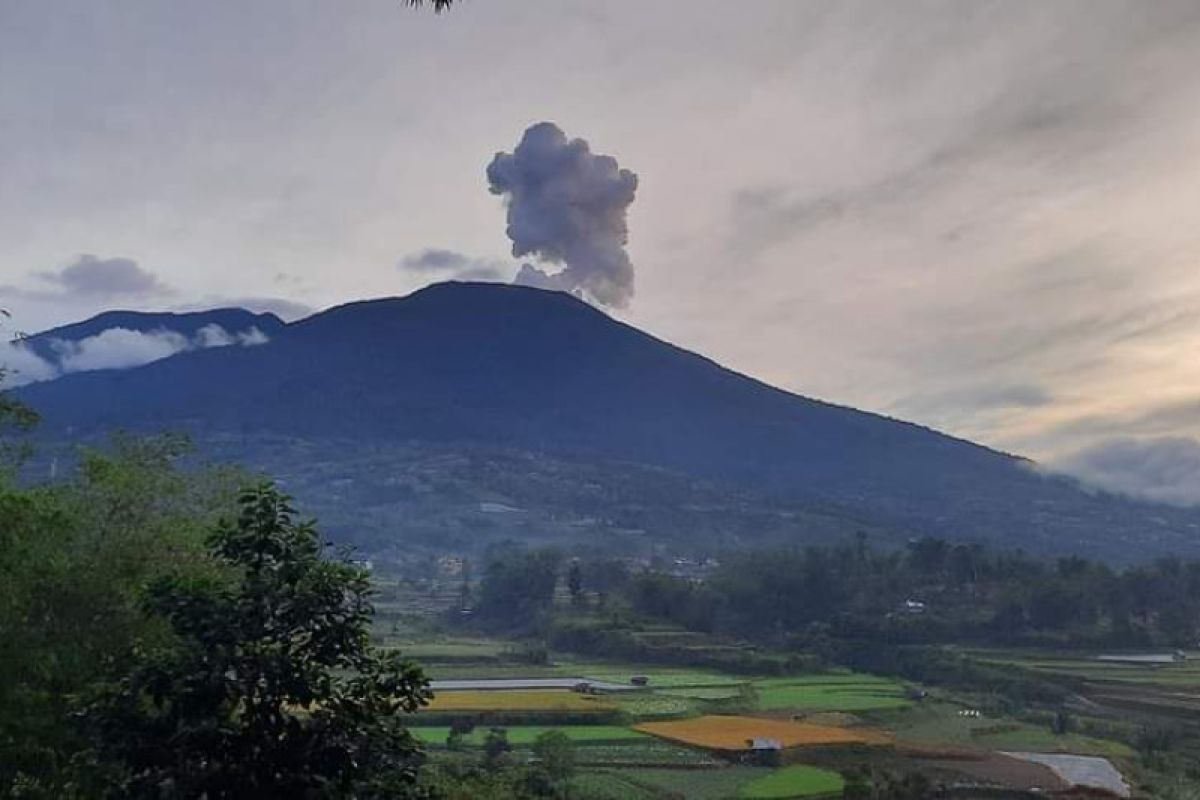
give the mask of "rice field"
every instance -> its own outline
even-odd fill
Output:
[[[749,750],[749,741],[755,738],[775,739],[784,747],[884,744],[889,740],[880,732],[816,725],[789,721],[748,717],[711,715],[690,719],[642,723],[633,729],[671,741],[715,750],[740,751]]]
[[[437,694],[426,708],[431,712],[545,711],[569,713],[605,712],[614,709],[612,702],[602,697],[581,694],[571,691],[448,691]]]
[[[772,800],[790,798],[841,796],[844,788],[844,780],[838,773],[802,765],[797,765],[779,769],[764,777],[754,780],[741,788],[739,796],[748,800]]]

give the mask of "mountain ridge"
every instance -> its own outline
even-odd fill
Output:
[[[93,431],[116,425],[142,431],[170,427],[205,436],[238,431],[311,439],[494,447],[662,466],[707,480],[752,487],[767,496],[861,508],[910,528],[965,538],[1008,540],[1037,549],[1073,552],[1092,543],[1114,550],[1131,549],[1121,539],[1140,535],[1157,550],[1196,550],[1196,514],[1083,492],[1070,481],[1037,474],[1029,461],[923,427],[781,390],[645,333],[563,293],[496,284],[444,283],[401,297],[351,302],[282,326],[261,347],[194,350],[130,370],[81,373],[21,389],[22,396],[43,413],[49,435]],[[1151,523],[1148,507],[1168,522]]]

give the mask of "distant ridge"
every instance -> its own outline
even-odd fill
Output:
[[[219,308],[210,310],[190,312],[150,312],[119,310],[107,311],[83,321],[54,328],[27,337],[23,342],[43,358],[54,358],[54,349],[52,344],[55,340],[77,342],[113,328],[122,328],[144,333],[165,330],[180,334],[190,339],[194,338],[201,329],[214,324],[231,333],[256,328],[269,337],[284,326],[284,322],[274,314],[252,312],[239,308]]]

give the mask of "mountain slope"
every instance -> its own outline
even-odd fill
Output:
[[[404,298],[351,303],[277,329],[265,346],[191,351],[135,369],[78,374],[23,389],[22,396],[43,413],[49,434],[114,427],[186,429],[200,436],[244,432],[327,440],[458,444],[621,460],[670,468],[700,478],[753,488],[766,496],[830,503],[870,513],[909,530],[1005,541],[1041,550],[1065,552],[1094,548],[1117,554],[1134,537],[1142,551],[1197,550],[1196,514],[1085,494],[1068,482],[1041,477],[1024,461],[910,424],[800,397],[764,385],[619,323],[566,294],[491,284],[439,284]]]

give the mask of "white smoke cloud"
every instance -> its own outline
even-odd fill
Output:
[[[4,370],[4,385],[11,387],[53,379],[69,373],[107,369],[127,369],[160,360],[184,351],[231,346],[255,346],[267,343],[270,339],[257,326],[234,334],[215,324],[210,324],[200,329],[192,339],[177,332],[164,329],[145,332],[116,326],[76,341],[56,339],[49,342],[56,358],[47,359],[40,356],[24,342],[13,342],[0,350],[0,370]]]
[[[490,191],[507,199],[507,230],[514,257],[535,256],[546,263],[564,266],[560,272],[550,273],[528,263],[522,266],[514,282],[586,295],[603,304],[618,307],[626,306],[634,293],[634,268],[625,248],[628,240],[627,211],[635,196],[638,180],[631,170],[620,168],[612,156],[594,154],[584,139],[568,139],[562,130],[548,121],[529,126],[513,153],[498,152],[486,170]]]
[[[1100,442],[1051,464],[1051,470],[1074,477],[1086,485],[1097,489],[1147,500],[1185,506],[1200,505],[1200,441],[1180,437],[1161,437],[1146,439],[1117,438]]]

